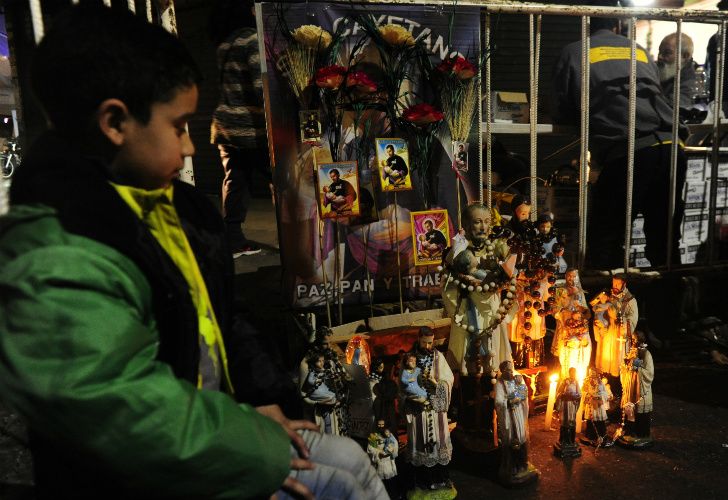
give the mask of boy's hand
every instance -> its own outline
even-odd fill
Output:
[[[288,476],[285,480],[281,488],[296,498],[300,498],[308,500],[314,500],[315,498],[311,491],[304,484],[290,476]],[[309,470],[313,469],[313,464],[307,460],[305,460],[298,458],[293,458],[291,461],[291,470]]]
[[[308,430],[317,431],[320,429],[314,423],[304,420],[289,420],[283,413],[278,405],[267,405],[256,407],[256,409],[259,413],[270,418],[281,425],[289,436],[294,446],[298,451],[301,458],[306,459],[309,457],[309,451],[302,437],[296,432],[299,430]],[[305,460],[302,461],[311,464],[309,468],[313,468],[313,464]]]

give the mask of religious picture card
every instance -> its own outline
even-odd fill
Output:
[[[453,148],[453,168],[458,172],[463,172],[463,173],[468,171],[468,143],[462,142],[454,141],[452,142]]]
[[[406,140],[399,138],[375,138],[377,163],[380,176],[380,183],[383,192],[412,190],[412,183],[409,168],[409,161],[408,148]]]
[[[321,140],[322,131],[320,118],[318,110],[304,110],[299,112],[300,134],[301,142],[305,144],[311,144],[316,145],[320,144]]]
[[[349,162],[323,163],[317,166],[318,198],[321,219],[330,218],[350,217],[360,215],[359,186],[357,164],[354,160]]]
[[[446,210],[428,210],[430,211],[411,212],[411,228],[412,232],[415,266],[433,265],[439,265],[442,260],[444,251],[449,245],[450,240],[448,218]]]

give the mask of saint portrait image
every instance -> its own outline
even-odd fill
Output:
[[[359,188],[357,165],[355,161],[346,162],[326,163],[317,166],[318,195],[321,218],[335,218],[356,216],[360,215]]]
[[[446,210],[428,210],[430,211],[411,212],[411,224],[415,262],[415,266],[430,265],[436,265],[441,263],[444,251],[450,244],[448,218]]]
[[[380,174],[380,181],[382,192],[412,190],[412,183],[409,168],[409,159],[407,143],[404,139],[398,138],[375,138],[377,163]]]
[[[460,142],[453,142],[453,167],[456,171],[461,172],[468,172],[468,143]]]
[[[300,134],[301,142],[307,144],[319,144],[321,140],[321,124],[318,110],[304,110],[299,112]]]

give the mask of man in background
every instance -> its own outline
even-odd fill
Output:
[[[673,100],[674,87],[676,71],[677,49],[677,33],[671,33],[664,38],[659,45],[657,63],[661,86],[664,94],[669,101]],[[691,38],[684,33],[680,35],[682,40],[681,53],[680,90],[679,107],[687,109],[692,108],[695,89],[695,82],[696,76],[695,69],[696,65],[692,58],[694,46]]]
[[[593,160],[601,169],[599,179],[594,187],[587,244],[587,258],[593,268],[608,269],[622,265],[627,191],[629,99],[631,41],[617,32],[618,20],[607,18],[593,18],[591,22],[590,55],[589,146]],[[640,212],[645,217],[646,255],[653,267],[666,264],[672,140],[672,106],[663,94],[657,67],[645,50],[638,46],[636,50],[636,114],[632,219]],[[580,121],[581,73],[581,40],[564,47],[555,67],[553,82],[555,108],[554,123],[578,125]],[[675,210],[673,216],[672,261],[679,264],[679,238],[684,206],[681,196],[685,180],[686,158],[681,146],[677,154]],[[615,0],[594,0],[591,5],[616,6]],[[681,137],[688,131],[681,126]]]

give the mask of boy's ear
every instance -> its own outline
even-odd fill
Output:
[[[125,124],[131,117],[128,108],[124,102],[116,98],[110,98],[103,101],[99,106],[97,112],[97,122],[99,129],[103,135],[107,137],[113,145],[120,146],[124,143],[126,130]]]

